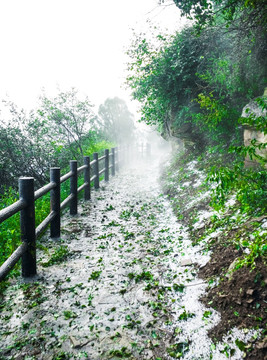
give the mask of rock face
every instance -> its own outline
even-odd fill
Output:
[[[175,110],[171,110],[166,118],[161,135],[164,139],[168,141],[172,145],[173,149],[179,150],[183,150],[186,148],[195,147],[198,143],[202,141],[202,138],[195,133],[194,132],[190,121],[184,123],[177,127],[176,114]]]
[[[244,145],[248,147],[251,143],[251,141],[255,139],[257,143],[262,144],[267,143],[267,134],[265,134],[261,131],[257,130],[251,126],[245,124],[244,129]],[[254,115],[257,117],[262,116],[266,116],[266,110],[262,110],[262,109],[255,100],[252,100],[243,108],[242,113],[242,117],[248,118],[250,115]],[[251,159],[248,155],[245,160],[245,165],[248,167],[254,167],[257,163],[257,158]],[[267,148],[263,148],[261,149],[257,149],[255,153],[265,160],[267,160]],[[267,87],[264,92],[264,96],[267,96]],[[267,164],[264,166],[267,167]]]

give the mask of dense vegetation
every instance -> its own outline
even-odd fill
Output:
[[[127,125],[127,131],[124,127],[124,137],[131,137],[133,129],[133,119],[124,101],[118,98],[106,100],[105,104],[100,106],[100,110],[98,116],[94,113],[92,104],[87,97],[81,101],[77,89],[72,89],[66,92],[61,92],[53,98],[42,95],[40,99],[40,103],[38,108],[29,112],[19,108],[12,102],[6,102],[5,104],[10,116],[0,120],[0,192],[1,200],[0,209],[7,207],[16,201],[18,197],[17,189],[19,176],[34,176],[36,189],[49,182],[49,167],[60,166],[62,174],[68,172],[70,160],[77,159],[80,166],[83,162],[82,157],[97,152],[102,153],[105,148],[110,148],[121,140],[115,135],[120,131],[124,118]],[[20,242],[19,219],[18,213],[1,224],[0,265],[4,262],[16,248]],[[47,216],[50,210],[49,194],[36,201],[36,227]],[[64,182],[61,193],[61,201],[69,195],[68,184]],[[116,115],[120,121],[115,121]]]
[[[159,32],[151,42],[143,33],[136,36],[128,52],[130,59],[128,66],[129,74],[126,82],[132,90],[133,97],[141,102],[142,120],[149,124],[155,125],[164,137],[182,139],[186,147],[201,154],[207,152],[215,154],[210,171],[209,180],[217,183],[213,203],[218,207],[223,206],[228,194],[236,190],[241,209],[249,212],[264,213],[266,209],[267,191],[266,157],[260,156],[257,150],[266,148],[266,144],[254,141],[247,147],[243,146],[243,125],[247,124],[267,134],[266,109],[266,97],[262,96],[266,85],[266,68],[265,64],[266,54],[266,6],[260,1],[216,1],[211,2],[201,1],[175,1],[176,5],[182,10],[182,14],[194,20],[192,25],[169,37]],[[256,98],[259,110],[257,117],[248,111],[242,119],[242,109],[250,100]],[[257,170],[243,168],[245,155],[258,159],[259,164]],[[217,153],[224,153],[224,164],[215,162]]]
[[[267,17],[266,8],[266,2],[262,0],[214,0],[210,2],[205,0],[174,0],[174,2],[178,8],[182,11],[182,15],[187,17],[188,19],[196,21],[195,27],[197,32],[209,25],[216,25],[218,18],[222,18],[224,21],[227,28],[231,27],[236,28],[236,20],[238,23],[238,29],[245,32],[260,25],[266,24]],[[160,0],[160,3],[164,3],[164,0]]]
[[[94,114],[91,104],[87,98],[80,101],[76,90],[72,88],[71,92],[59,93],[55,98],[49,98],[44,95],[40,98],[40,105],[37,110],[33,110],[28,113],[22,109],[21,111],[13,102],[5,103],[10,114],[10,119],[1,119],[0,126],[0,175],[1,189],[11,186],[15,188],[17,185],[17,180],[19,176],[33,176],[36,181],[36,186],[43,185],[48,179],[50,166],[60,166],[63,170],[67,166],[70,159],[74,159],[81,161],[83,155],[87,155],[105,146],[104,139],[100,127],[98,117]]]
[[[210,333],[216,340],[234,326],[262,329],[266,312],[256,313],[263,306],[266,295],[266,273],[267,255],[266,234],[267,198],[267,130],[266,111],[267,107],[266,78],[266,35],[267,5],[264,1],[230,0],[219,1],[193,0],[173,0],[184,15],[193,22],[184,29],[171,36],[163,34],[153,27],[154,40],[144,34],[137,34],[128,52],[129,57],[127,85],[131,88],[133,97],[140,101],[143,121],[156,127],[165,138],[173,142],[178,150],[172,165],[165,172],[162,180],[178,219],[189,227],[193,241],[212,253],[211,259],[198,274],[212,284],[205,294],[204,303],[220,311],[222,320]],[[266,331],[262,331],[257,343],[265,343],[262,347],[254,343],[242,348],[246,359],[259,359],[266,356]],[[250,131],[251,139],[244,141],[245,130]],[[172,1],[160,1],[164,7],[171,5]],[[261,136],[261,141],[256,140],[256,130]],[[251,291],[254,295],[252,299],[246,299]],[[250,316],[257,320],[250,323]],[[201,173],[206,180],[201,181]]]

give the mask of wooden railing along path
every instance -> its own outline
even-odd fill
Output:
[[[91,184],[93,181],[95,189],[99,189],[100,177],[104,173],[104,180],[108,182],[110,173],[113,177],[117,168],[118,171],[118,148],[112,148],[110,152],[107,148],[104,153],[104,156],[100,157],[98,153],[93,153],[93,159],[91,162],[89,156],[84,156],[84,165],[78,168],[76,160],[70,161],[70,171],[66,174],[60,177],[60,168],[54,167],[50,169],[50,183],[39,189],[34,192],[34,178],[30,177],[21,177],[19,180],[19,200],[0,211],[0,223],[1,223],[20,211],[20,218],[21,244],[3,264],[0,268],[0,281],[4,278],[21,258],[22,274],[23,277],[29,277],[35,275],[37,270],[36,261],[36,240],[50,224],[50,234],[51,238],[60,238],[61,211],[69,204],[70,214],[77,215],[78,194],[84,190],[84,200],[90,200],[91,196]],[[50,191],[50,213],[36,229],[35,225],[35,200],[40,198]],[[62,203],[60,197],[60,185],[70,178],[70,194]],[[78,175],[83,172],[84,176],[84,183],[78,188]],[[103,169],[99,170],[99,164],[102,160],[104,163]]]

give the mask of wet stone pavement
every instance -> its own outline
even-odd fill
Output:
[[[17,280],[6,290],[5,301],[1,315],[0,359],[114,359],[171,359],[176,358],[191,359],[225,359],[219,351],[217,357],[211,341],[207,336],[207,331],[219,321],[219,315],[212,309],[203,308],[198,299],[207,286],[197,277],[197,268],[208,261],[208,255],[198,246],[192,247],[185,227],[178,223],[172,212],[170,203],[161,193],[159,182],[159,163],[150,161],[136,164],[122,171],[107,183],[101,182],[101,189],[92,192],[92,200],[88,202],[80,201],[78,216],[72,217],[66,214],[62,222],[62,238],[55,243],[46,236],[41,240],[38,252],[38,276],[28,281]],[[49,267],[49,257],[57,249],[58,258]],[[59,263],[60,253],[65,261]]]

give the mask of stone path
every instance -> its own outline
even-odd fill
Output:
[[[28,282],[18,281],[8,288],[1,316],[1,324],[0,359],[47,359],[51,360],[70,359],[168,359],[178,358],[191,359],[210,359],[212,344],[206,333],[219,319],[219,315],[213,309],[204,309],[197,299],[206,288],[202,281],[196,278],[196,264],[204,264],[209,257],[198,247],[192,247],[185,228],[177,222],[172,213],[169,202],[161,194],[158,182],[159,174],[159,163],[149,161],[134,165],[120,173],[107,184],[103,182],[99,191],[94,191],[90,202],[82,202],[79,208],[79,215],[75,217],[64,216],[62,239],[57,244],[44,237],[39,247],[38,276]],[[56,250],[55,255],[51,258],[51,252]]]

